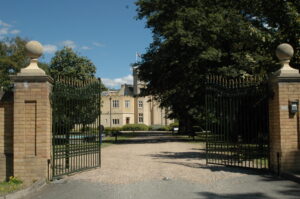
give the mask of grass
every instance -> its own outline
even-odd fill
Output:
[[[103,148],[111,145],[116,144],[115,141],[115,137],[113,136],[107,136],[102,142],[101,148]],[[121,141],[130,139],[131,138],[137,137],[136,135],[132,134],[129,135],[129,134],[125,136],[122,135],[118,136],[117,137],[117,141]]]
[[[97,143],[96,142],[92,143],[88,143],[85,142],[81,143],[70,144],[70,151],[77,151],[84,150],[87,148],[92,150],[93,148],[97,147]],[[101,148],[102,148],[118,143],[115,143],[115,137],[113,136],[106,136],[102,141]],[[117,141],[121,141],[130,139],[131,138],[136,137],[138,136],[133,133],[128,134],[124,135],[118,135],[117,137]],[[63,144],[59,145],[55,145],[55,149],[57,153],[60,152],[64,152],[66,149],[66,144]]]
[[[7,182],[1,182],[0,185],[0,195],[4,195],[18,190],[22,189],[23,187],[22,181],[14,177],[10,177],[9,181]]]

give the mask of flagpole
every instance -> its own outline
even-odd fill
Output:
[[[136,51],[136,53],[136,64],[137,62],[137,57],[138,55]]]

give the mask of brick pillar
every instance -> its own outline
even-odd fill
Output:
[[[300,76],[299,71],[294,69],[289,66],[289,60],[292,56],[293,53],[288,53],[291,47],[284,45],[280,45],[277,50],[277,55],[281,62],[283,68],[279,70],[272,80],[272,89],[274,94],[269,103],[270,146],[270,166],[272,171],[279,172],[286,172],[300,170],[299,129],[299,112],[294,114],[290,114],[289,109],[289,101],[295,101],[300,100]]]
[[[37,56],[33,55],[29,53],[28,53],[32,59],[30,65],[12,78],[14,82],[14,145],[13,149],[14,153],[14,176],[20,178],[25,184],[29,184],[37,180],[49,178],[50,169],[51,139],[51,114],[50,95],[52,87],[52,79],[45,74],[45,72],[37,67]],[[30,47],[26,46],[27,51],[33,51]],[[37,53],[36,51],[31,53]]]

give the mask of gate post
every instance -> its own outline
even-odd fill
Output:
[[[282,68],[276,72],[272,80],[273,97],[269,101],[269,130],[270,136],[270,169],[279,174],[282,172],[288,172],[296,170],[300,170],[300,153],[299,146],[300,148],[299,133],[299,111],[292,114],[292,107],[290,106],[291,102],[295,102],[296,105],[300,98],[300,75],[298,70],[291,68],[289,64],[294,52],[292,47],[288,44],[280,44],[276,50],[276,54],[282,66]]]
[[[25,68],[21,69],[20,73],[12,77],[14,84],[14,147],[13,145],[14,157],[13,172],[15,177],[20,178],[25,184],[29,184],[37,180],[45,179],[49,178],[51,169],[49,169],[50,164],[51,144],[51,113],[50,96],[52,85],[52,79],[41,69],[37,66],[38,59],[36,59],[42,55],[43,48],[39,42],[35,41],[31,41],[26,44],[26,54],[31,58],[30,65]]]

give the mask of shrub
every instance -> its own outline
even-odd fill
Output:
[[[170,130],[168,126],[163,126],[159,128],[158,131],[169,131]]]
[[[147,125],[143,124],[127,124],[123,126],[122,129],[122,130],[127,131],[145,131],[149,130],[149,127]]]
[[[103,134],[104,133],[106,135],[112,134],[113,132],[117,132],[122,130],[121,127],[115,127],[109,128],[111,127],[105,127],[104,130]]]
[[[176,122],[174,123],[169,124],[168,128],[170,129],[168,130],[173,130],[174,127],[179,127],[179,123]]]
[[[13,176],[10,176],[9,178],[9,182],[7,183],[14,184],[20,184],[23,182],[21,180]]]
[[[151,125],[149,128],[149,130],[160,131],[168,131],[169,129],[169,127],[168,126],[160,125]]]

